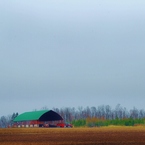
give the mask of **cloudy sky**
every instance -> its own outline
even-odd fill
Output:
[[[11,114],[15,112],[21,113],[27,111],[31,111],[35,109],[40,109],[46,105],[49,109],[56,107],[60,108],[65,107],[93,106],[110,105],[112,108],[118,104],[129,109],[135,107],[139,109],[145,109],[145,0],[139,0],[74,0],[70,1],[66,0],[6,0],[0,0],[0,116]]]

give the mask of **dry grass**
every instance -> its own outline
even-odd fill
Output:
[[[145,127],[102,127],[100,128],[16,128],[0,129],[0,145],[93,145],[100,144],[98,145],[104,144],[119,145],[145,145]]]

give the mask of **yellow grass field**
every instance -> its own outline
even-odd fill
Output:
[[[145,145],[145,127],[110,127],[90,128],[14,128],[0,129],[0,145],[94,145],[98,144],[101,145],[105,144],[110,145],[108,144],[115,145]]]

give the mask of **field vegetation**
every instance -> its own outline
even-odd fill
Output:
[[[137,119],[130,118],[118,119],[120,118],[112,119],[97,118],[95,117],[88,117],[90,118],[83,119],[73,120],[71,123],[76,127],[95,127],[108,126],[112,125],[119,126],[144,126],[145,124],[145,119],[143,118],[139,118],[141,119],[137,118]]]
[[[0,145],[51,145],[94,145],[99,144],[99,145],[103,144],[120,145],[144,145],[145,143],[145,127],[141,126],[133,127],[124,127],[111,126],[107,127],[100,127],[86,128],[88,127],[80,128],[10,128],[0,129]]]

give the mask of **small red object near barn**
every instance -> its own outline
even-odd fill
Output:
[[[59,123],[58,122],[57,127],[66,128],[64,127],[71,128],[74,126],[72,124],[68,123]]]

